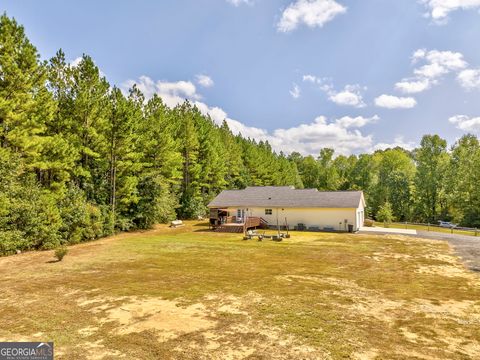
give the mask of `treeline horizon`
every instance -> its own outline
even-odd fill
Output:
[[[150,228],[155,224],[179,218],[192,219],[207,215],[207,203],[223,189],[236,189],[248,186],[287,185],[325,190],[365,190],[370,217],[375,217],[380,208],[389,207],[397,220],[454,220],[466,225],[479,226],[480,197],[478,188],[480,149],[478,139],[472,135],[465,135],[449,150],[446,141],[435,135],[425,135],[419,148],[411,152],[398,148],[367,154],[334,157],[334,149],[323,149],[318,157],[276,153],[267,142],[257,141],[233,134],[225,121],[220,126],[188,101],[171,108],[167,107],[158,95],[147,99],[135,85],[127,95],[104,79],[92,58],[85,54],[75,67],[68,63],[61,49],[48,61],[41,61],[38,52],[25,35],[24,28],[5,14],[0,19],[0,254],[10,254],[18,250],[47,249],[97,238],[121,231]]]

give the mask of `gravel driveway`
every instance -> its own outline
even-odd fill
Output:
[[[403,235],[442,241],[448,241],[449,243],[454,249],[458,256],[460,256],[467,267],[471,270],[476,272],[480,272],[480,237],[443,233],[417,230],[417,235],[412,235],[403,233]],[[373,233],[368,231],[361,231],[361,233]],[[391,235],[392,231],[382,233]],[[381,232],[376,231],[377,234],[381,234]]]
[[[425,231],[417,231],[417,237],[419,237],[437,240],[445,240],[449,242],[455,250],[458,255],[462,258],[468,268],[476,272],[480,272],[480,237],[461,235],[442,233],[437,233]]]

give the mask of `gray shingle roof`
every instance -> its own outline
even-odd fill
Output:
[[[279,187],[269,186],[263,187],[248,187],[243,190],[224,190],[214,199],[207,206],[213,208],[233,207],[237,206],[242,207],[294,207],[305,208],[309,207],[332,208],[357,208],[363,198],[363,191],[319,191],[315,189],[297,189],[287,186]]]

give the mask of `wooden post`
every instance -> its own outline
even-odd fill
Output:
[[[479,229],[475,228],[475,236],[478,236],[478,230]]]
[[[429,232],[430,230],[430,223],[427,224],[428,228],[427,228]]]

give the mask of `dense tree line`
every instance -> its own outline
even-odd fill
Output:
[[[61,49],[50,61],[42,61],[36,49],[25,35],[23,27],[4,14],[0,19],[0,254],[9,254],[17,250],[53,248],[61,244],[77,243],[125,230],[150,228],[153,224],[177,218],[195,218],[206,215],[206,204],[223,189],[243,188],[250,185],[289,185],[327,190],[364,189],[366,194],[370,213],[374,218],[380,207],[390,204],[394,215],[398,220],[420,220],[453,219],[467,225],[479,226],[480,196],[478,187],[480,147],[476,137],[468,135],[459,140],[451,150],[439,136],[425,136],[419,148],[411,153],[399,148],[354,156],[336,156],[333,149],[323,149],[317,157],[274,152],[268,143],[244,138],[231,132],[226,122],[219,126],[187,101],[173,108],[168,108],[158,96],[147,99],[135,86],[126,94],[107,82],[92,59],[85,54],[77,65],[69,64]]]
[[[333,149],[323,149],[317,159],[312,156],[303,157],[297,153],[292,153],[288,158],[296,164],[305,187],[312,187],[322,190],[343,190],[360,189],[364,190],[368,206],[369,215],[376,218],[380,209],[391,208],[394,218],[399,221],[435,222],[440,219],[453,221],[465,226],[480,227],[480,143],[475,135],[464,135],[449,149],[445,140],[436,135],[427,135],[422,138],[420,146],[412,151],[408,151],[399,147],[375,152],[371,154],[354,155],[347,157],[342,155],[335,157]]]
[[[19,249],[52,248],[64,243],[75,243],[96,238],[124,230],[150,228],[153,224],[176,218],[195,218],[206,214],[206,204],[224,188],[243,188],[248,185],[290,185],[302,186],[295,165],[282,154],[275,154],[268,144],[233,135],[226,123],[219,127],[188,101],[172,109],[166,106],[158,95],[148,100],[135,86],[126,94],[108,83],[90,57],[85,54],[79,64],[71,66],[61,50],[50,61],[41,61],[36,49],[25,36],[24,28],[4,14],[0,20],[0,254],[9,254]]]

